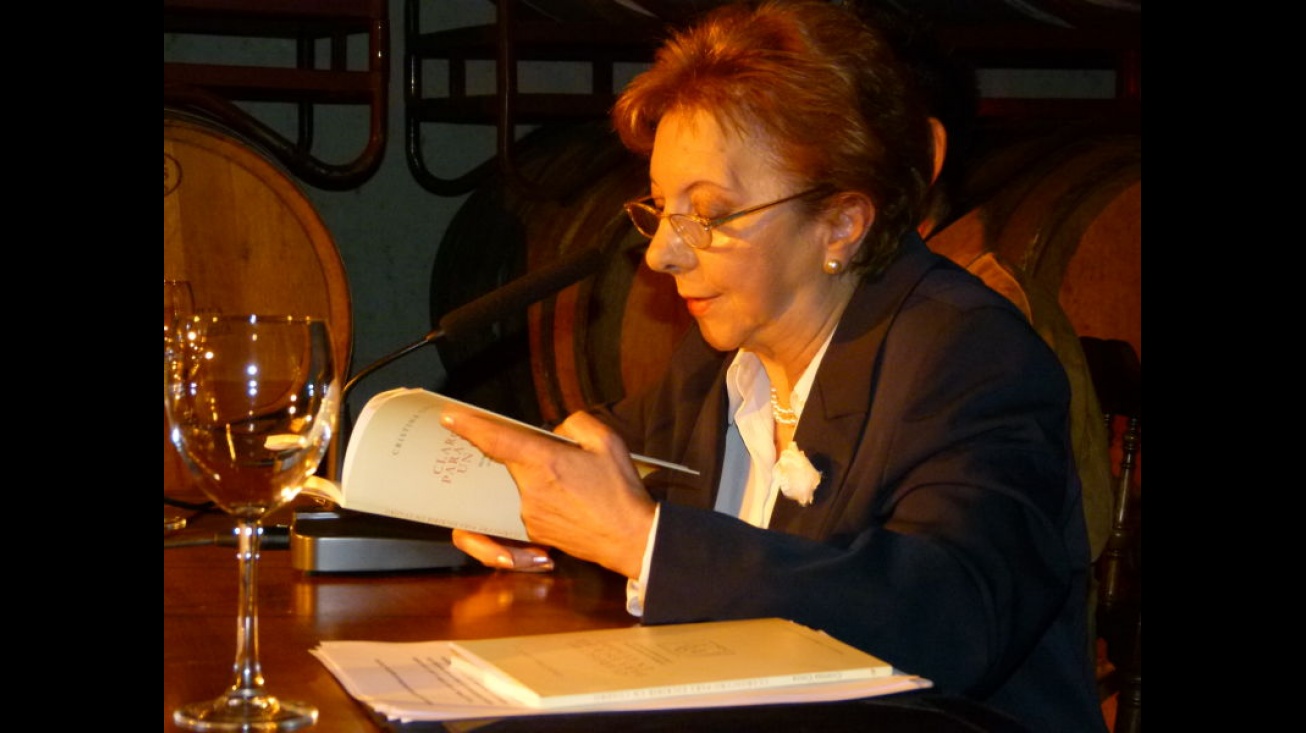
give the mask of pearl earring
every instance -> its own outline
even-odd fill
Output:
[[[824,272],[830,275],[838,275],[843,269],[844,265],[842,261],[834,258],[824,261],[823,268]]]

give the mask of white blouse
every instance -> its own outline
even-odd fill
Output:
[[[756,354],[740,349],[727,371],[726,384],[729,402],[728,421],[721,479],[714,510],[735,516],[757,527],[765,528],[769,523],[779,491],[772,477],[777,458],[775,447],[775,426],[770,407],[770,380]],[[635,616],[642,616],[644,595],[660,513],[659,504],[647,540],[640,577],[627,582],[627,611]],[[794,386],[790,398],[790,406],[800,419],[817,372],[833,336],[833,330]]]

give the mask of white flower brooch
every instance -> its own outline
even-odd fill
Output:
[[[791,441],[779,457],[772,476],[772,490],[778,485],[784,496],[796,501],[802,506],[809,506],[813,500],[813,495],[821,479],[821,473],[815,469],[802,450],[798,448],[795,442]]]

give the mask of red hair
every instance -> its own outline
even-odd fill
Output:
[[[876,275],[892,259],[901,236],[916,226],[932,173],[932,145],[927,114],[906,71],[884,36],[849,10],[824,0],[768,0],[736,3],[715,8],[690,27],[673,34],[656,53],[653,66],[630,82],[611,111],[612,124],[626,147],[640,155],[650,156],[658,122],[669,112],[706,111],[726,129],[759,141],[773,154],[772,164],[804,186],[828,185],[835,191],[857,191],[866,194],[876,206],[876,217],[855,264]]]

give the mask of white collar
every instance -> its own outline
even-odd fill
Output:
[[[770,380],[756,354],[740,348],[727,370],[726,383],[729,401],[728,421],[734,424],[742,406],[747,413],[762,406],[770,406]],[[790,395],[790,406],[800,418],[821,363],[836,329],[832,330],[793,388]]]

